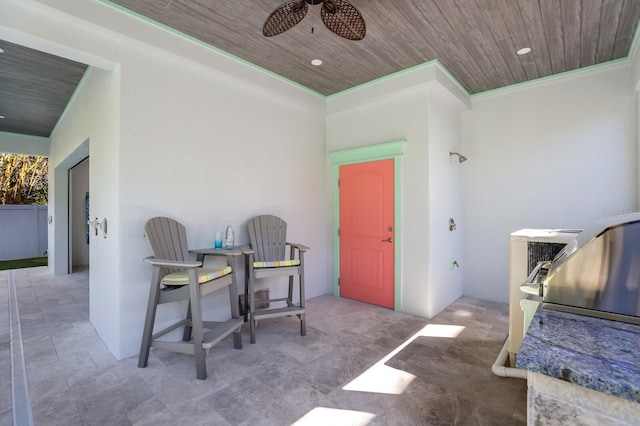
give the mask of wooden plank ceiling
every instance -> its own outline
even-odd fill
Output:
[[[281,0],[111,0],[111,2],[193,37],[325,95],[330,95],[417,65],[437,59],[453,74],[469,93],[473,94],[621,58],[628,55],[640,14],[640,0],[350,0],[359,10],[366,21],[367,33],[363,41],[351,41],[340,38],[326,29],[319,17],[320,6],[310,5],[308,15],[294,29],[267,39],[261,32],[264,21],[274,9],[285,2]],[[516,49],[530,47],[532,52],[523,56],[516,55]],[[322,59],[323,65],[316,68],[309,63],[314,58]]]
[[[262,36],[262,25],[272,11],[283,4],[282,0],[102,0],[128,13],[139,14],[282,76],[323,95],[330,95],[435,59],[441,62],[470,94],[474,94],[628,56],[640,15],[640,0],[350,0],[364,17],[367,27],[366,37],[360,41],[350,41],[336,36],[326,28],[320,19],[320,5],[310,5],[308,14],[297,26],[282,34],[269,38]],[[85,65],[19,46],[0,40],[0,47],[6,51],[0,54],[0,114],[0,131],[43,136],[49,136],[86,69]],[[531,46],[532,53],[517,57],[515,50]],[[319,68],[309,64],[316,57],[324,62]]]
[[[0,55],[0,115],[4,117],[0,119],[0,131],[38,136],[49,136],[64,110],[87,67],[86,65],[1,40],[0,49],[5,50]]]

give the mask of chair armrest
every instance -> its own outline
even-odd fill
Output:
[[[239,248],[241,249],[243,254],[247,255],[248,254],[252,254],[256,252],[251,248],[251,246],[250,245],[244,245]]]
[[[144,261],[154,266],[167,267],[172,267],[193,268],[197,268],[202,266],[202,262],[194,261],[179,261],[163,259],[157,259],[153,257],[148,257],[144,259]]]
[[[302,244],[296,243],[287,242],[286,244],[303,252],[309,250],[311,249],[309,247]]]

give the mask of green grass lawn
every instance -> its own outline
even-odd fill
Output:
[[[22,259],[12,260],[0,261],[0,270],[7,270],[14,269],[35,267],[48,265],[48,257],[42,257],[38,258]]]

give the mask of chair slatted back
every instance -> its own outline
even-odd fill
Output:
[[[285,260],[286,238],[287,225],[285,221],[278,217],[271,215],[264,215],[253,218],[248,224],[248,230],[251,246],[255,252],[254,256],[256,261],[274,261]]]
[[[147,221],[145,228],[145,233],[150,244],[155,258],[162,259],[182,261],[186,261],[190,260],[188,247],[185,227],[178,222],[172,219],[164,217],[156,217]],[[167,273],[178,271],[181,268],[166,268]]]

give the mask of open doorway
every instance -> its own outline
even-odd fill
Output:
[[[77,225],[78,229],[86,220],[82,219],[82,214],[72,214],[72,186],[73,168],[89,158],[89,137],[54,168],[52,184],[50,176],[50,192],[52,187],[54,195],[49,200],[49,212],[50,218],[49,225],[49,268],[54,275],[65,275],[72,272],[73,256],[73,223]],[[86,188],[85,192],[89,190],[90,179],[87,172],[87,177],[85,181]],[[77,189],[78,193],[83,190]]]
[[[88,219],[90,195],[89,192],[89,158],[87,157],[69,169],[69,271],[73,273],[79,270],[83,270],[89,267],[89,229],[87,223]]]

